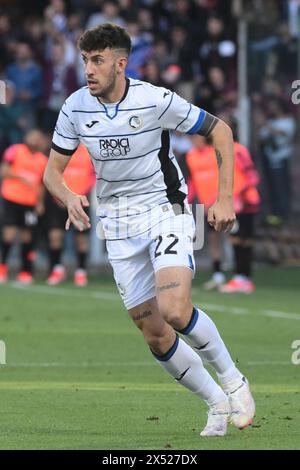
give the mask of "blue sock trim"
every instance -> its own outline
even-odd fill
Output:
[[[151,350],[151,347],[150,349],[155,358],[160,361],[165,362],[167,361],[173,356],[177,349],[179,343],[179,339],[178,335],[176,335],[176,339],[172,347],[163,355],[158,355]]]
[[[186,335],[190,333],[194,327],[198,319],[199,313],[198,315],[198,311],[194,306],[190,322],[188,324],[184,329],[180,330],[176,330],[177,332],[181,334]]]

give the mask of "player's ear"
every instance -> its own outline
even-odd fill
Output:
[[[124,72],[128,62],[128,58],[124,56],[122,56],[118,58],[117,63],[117,68],[119,72]]]

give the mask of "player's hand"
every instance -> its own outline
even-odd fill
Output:
[[[226,233],[230,232],[236,219],[233,204],[232,197],[227,199],[221,199],[217,201],[209,208],[208,213],[208,217],[207,219],[209,224],[217,231],[223,231]]]
[[[88,216],[84,210],[84,208],[89,206],[88,200],[86,196],[75,195],[71,194],[68,198],[67,202],[68,216],[65,227],[66,230],[69,230],[71,223],[75,226],[77,230],[82,231],[91,228],[90,220]]]

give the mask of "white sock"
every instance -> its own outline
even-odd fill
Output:
[[[210,407],[227,402],[227,398],[225,394],[218,384],[213,379],[204,367],[201,359],[195,351],[187,344],[176,335],[176,340],[172,347],[167,353],[162,356],[160,356],[152,352],[154,356],[161,365],[168,373],[174,377],[176,381],[204,400],[207,404]]]
[[[213,321],[201,310],[194,307],[191,319],[187,327],[179,332],[180,333],[187,336],[193,346],[201,356],[201,358],[211,365],[216,371],[222,385],[233,380],[239,379],[243,376],[236,367]]]

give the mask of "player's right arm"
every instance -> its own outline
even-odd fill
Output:
[[[69,189],[63,177],[63,173],[71,157],[60,153],[53,149],[51,149],[49,158],[44,175],[44,184],[52,195],[60,201],[68,209],[68,219],[66,223],[66,230],[70,229],[70,224],[73,223],[76,228],[80,231],[90,228],[90,220],[83,208],[89,206],[89,203],[86,196],[76,194]]]
[[[76,150],[79,144],[79,139],[74,124],[70,118],[72,114],[73,102],[76,97],[76,92],[65,101],[59,114],[57,122],[54,131],[52,143],[52,147],[44,175],[44,184],[52,195],[60,201],[68,209],[68,219],[66,223],[66,230],[68,230],[71,223],[80,231],[90,228],[90,222],[88,217],[84,210],[89,204],[86,196],[76,194],[69,189],[64,179],[63,173],[71,157]]]

